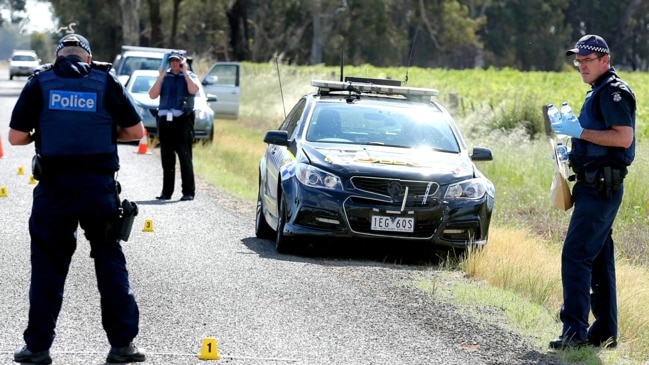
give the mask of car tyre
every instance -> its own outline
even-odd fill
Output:
[[[258,194],[257,204],[256,208],[255,231],[256,237],[264,239],[273,239],[274,235],[274,231],[267,222],[264,216],[263,210],[264,211],[262,198],[261,185]]]
[[[283,232],[286,222],[286,205],[284,197],[282,195],[278,209],[278,222],[277,226],[275,244],[277,253],[288,253],[292,251],[293,245],[292,238],[285,236]]]

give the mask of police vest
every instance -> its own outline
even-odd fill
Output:
[[[171,72],[167,72],[164,79],[161,87],[159,109],[172,110],[170,109],[180,110],[184,113],[191,112],[194,108],[194,95],[189,93],[184,74],[180,73],[175,75]]]
[[[39,153],[44,157],[55,156],[78,156],[104,154],[117,155],[117,146],[114,136],[114,125],[111,115],[106,111],[104,103],[106,90],[106,73],[92,68],[87,76],[80,78],[66,78],[60,77],[53,71],[39,73],[38,78],[42,90],[43,108],[39,121],[41,136],[41,145]]]
[[[601,165],[611,165],[621,167],[629,166],[635,157],[635,140],[629,148],[613,147],[602,146],[581,139],[573,138],[572,141],[571,161],[573,168],[576,172],[580,171],[584,164],[595,161]],[[616,98],[615,93],[622,93],[629,95],[633,99],[632,112],[633,126],[635,126],[635,106],[636,100],[634,95],[629,86],[625,83],[613,72],[609,77],[591,90],[587,95],[579,117],[580,124],[584,129],[600,130],[604,130],[608,128],[603,121],[599,104],[600,93],[605,89],[613,91],[612,96]],[[620,94],[617,97],[622,97]]]

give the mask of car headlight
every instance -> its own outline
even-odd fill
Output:
[[[197,109],[196,108],[195,113],[196,119],[201,119],[199,120],[207,119],[207,113],[205,110]]]
[[[462,182],[450,185],[447,190],[445,196],[446,199],[480,199],[488,192],[490,196],[494,196],[495,190],[492,184],[484,179],[480,178],[478,179],[474,179],[466,180]]]
[[[334,190],[343,190],[342,184],[340,178],[337,176],[315,167],[307,164],[300,163],[296,165],[295,175],[302,184],[312,187],[322,188]]]

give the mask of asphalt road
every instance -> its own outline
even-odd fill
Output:
[[[149,364],[205,364],[197,357],[206,338],[215,338],[221,360],[206,362],[241,364],[455,364],[520,363],[513,360],[541,355],[527,347],[517,348],[520,338],[495,336],[492,328],[468,319],[414,289],[414,280],[427,279],[440,282],[437,271],[426,265],[384,263],[374,257],[335,251],[324,255],[279,255],[271,243],[254,237],[254,214],[244,214],[225,203],[214,189],[199,180],[196,200],[180,203],[178,190],[171,201],[162,203],[154,200],[161,188],[161,169],[157,152],[138,155],[136,145],[120,145],[122,197],[138,202],[139,210],[129,242],[123,243],[132,284],[141,311],[141,329],[135,343],[147,351]],[[8,80],[5,70],[0,76],[0,132],[4,155],[0,162],[0,188],[8,194],[0,200],[0,364],[13,364],[13,351],[23,345],[22,335],[27,319],[29,279],[29,237],[27,224],[31,206],[30,162],[34,146],[10,146],[7,137],[10,114],[25,79]],[[77,250],[68,277],[63,307],[59,319],[56,338],[51,353],[55,364],[103,364],[109,347],[100,322],[99,300],[88,244],[80,231]],[[489,347],[489,341],[497,342],[511,352]],[[152,223],[153,231],[143,231],[147,221]]]

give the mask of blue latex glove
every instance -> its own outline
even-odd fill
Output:
[[[582,133],[584,129],[580,124],[578,118],[575,117],[572,121],[565,118],[561,118],[561,122],[551,125],[553,129],[557,135],[565,135],[576,138],[580,138]]]

